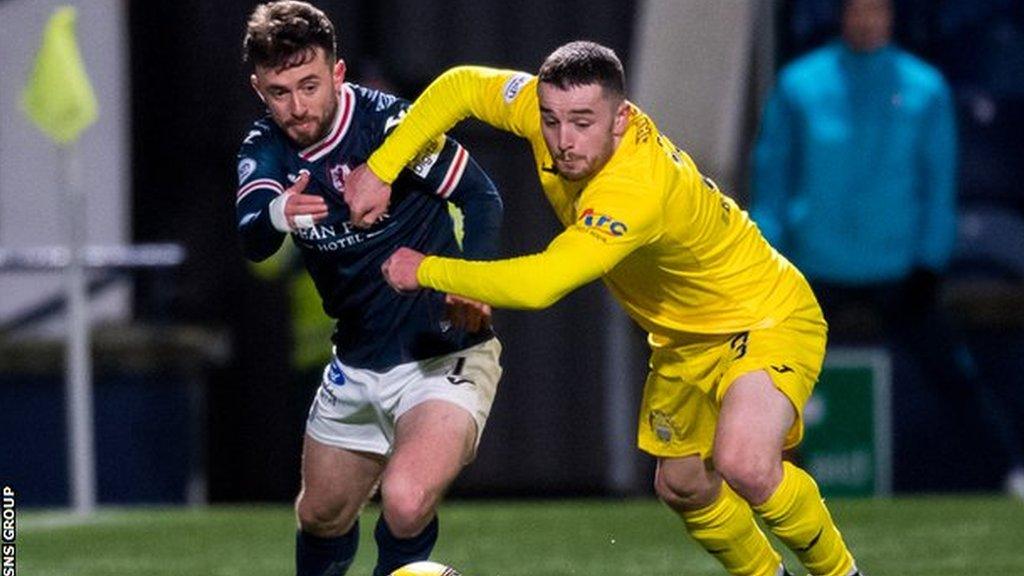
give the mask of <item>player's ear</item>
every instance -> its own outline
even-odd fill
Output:
[[[261,101],[266,102],[265,98],[263,94],[259,88],[259,83],[256,74],[252,74],[250,77],[250,82],[253,89],[261,100]]]
[[[623,99],[618,105],[615,111],[615,117],[613,123],[613,134],[616,136],[620,136],[624,134],[628,126],[630,111],[629,105],[627,100]]]
[[[333,75],[333,82],[336,90],[340,90],[345,78],[346,67],[343,59],[339,58],[334,66]]]

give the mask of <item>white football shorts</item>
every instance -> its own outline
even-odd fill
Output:
[[[415,406],[428,400],[444,400],[465,409],[476,422],[478,445],[490,411],[502,371],[499,361],[502,346],[496,337],[476,345],[451,354],[398,365],[384,372],[355,368],[345,365],[335,356],[325,368],[321,385],[311,404],[305,432],[318,442],[350,450],[388,456],[392,449],[396,421],[406,412]]]

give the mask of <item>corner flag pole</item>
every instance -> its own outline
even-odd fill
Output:
[[[69,261],[65,276],[65,286],[68,304],[68,343],[66,355],[66,416],[68,431],[68,456],[73,510],[80,515],[90,515],[96,507],[96,482],[92,381],[84,256],[83,251],[86,240],[86,198],[81,186],[79,159],[74,144],[81,132],[96,120],[98,113],[96,100],[79,52],[75,35],[75,8],[65,6],[57,9],[48,21],[30,78],[23,94],[22,107],[30,119],[57,144],[60,158],[58,181],[65,195]]]
[[[80,515],[90,515],[95,508],[97,498],[94,429],[91,343],[85,268],[83,254],[86,238],[86,199],[80,183],[80,160],[75,146],[61,145],[58,150],[61,157],[59,181],[66,195],[66,223],[69,234],[69,263],[64,275],[67,304],[68,343],[65,353],[65,372],[66,386],[65,399],[68,439],[69,475],[71,479],[71,498],[74,511]]]

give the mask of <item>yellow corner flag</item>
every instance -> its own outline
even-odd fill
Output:
[[[80,133],[95,121],[98,115],[97,102],[82,61],[75,36],[75,9],[69,5],[57,9],[48,21],[31,75],[22,96],[22,107],[26,114],[41,130],[58,143],[67,143],[77,139]]]

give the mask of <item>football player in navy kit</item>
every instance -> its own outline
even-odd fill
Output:
[[[448,486],[474,455],[501,375],[500,346],[490,327],[489,306],[429,290],[401,296],[386,286],[380,272],[382,263],[398,246],[411,246],[422,252],[483,260],[496,256],[502,205],[494,185],[458,143],[444,136],[422,150],[397,181],[388,214],[368,229],[352,228],[343,195],[344,177],[350,167],[361,165],[402,118],[408,103],[393,96],[345,82],[345,62],[337,58],[333,25],[323,12],[305,2],[279,1],[258,6],[249,17],[244,43],[245,58],[253,64],[252,87],[267,106],[268,115],[253,124],[240,149],[238,161],[237,224],[245,257],[257,261],[268,258],[289,235],[300,251],[328,315],[337,320],[333,339],[334,354],[310,409],[303,449],[302,484],[297,500],[296,575],[337,576],[346,572],[357,550],[359,511],[379,485],[383,510],[374,532],[379,554],[374,576],[384,576],[402,565],[428,557],[438,536],[437,505]],[[448,201],[460,208],[465,219],[461,248],[455,237]]]

